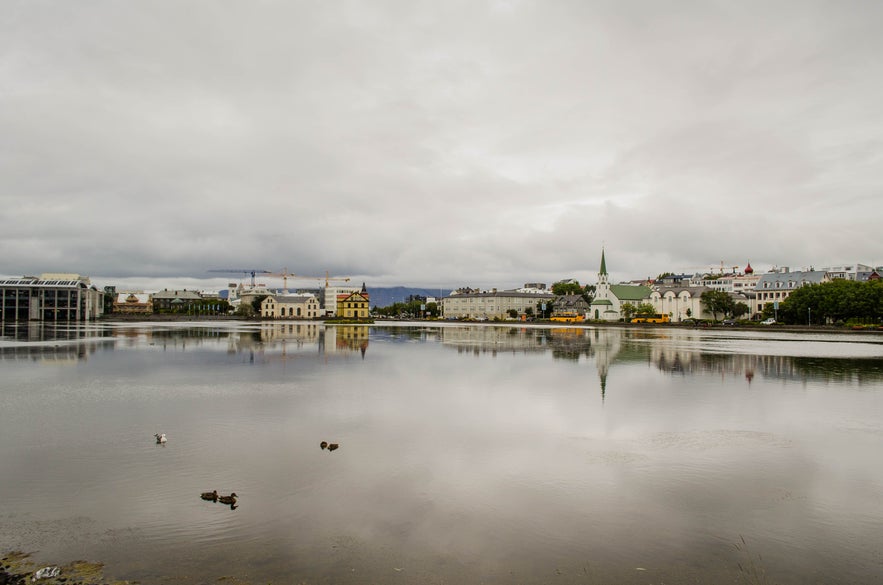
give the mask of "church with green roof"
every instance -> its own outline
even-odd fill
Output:
[[[605,252],[602,248],[601,263],[596,287],[595,296],[590,306],[591,317],[596,320],[611,321],[619,321],[622,317],[621,309],[623,304],[631,304],[635,306],[642,303],[650,303],[651,288],[647,286],[637,285],[610,284],[606,264]]]

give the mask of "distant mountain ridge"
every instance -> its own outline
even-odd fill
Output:
[[[406,302],[410,295],[439,298],[447,296],[451,293],[452,289],[428,288],[407,287],[403,286],[393,287],[369,287],[367,289],[370,299],[370,307],[386,307],[398,302]]]

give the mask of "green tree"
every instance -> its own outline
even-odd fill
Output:
[[[745,303],[741,302],[736,302],[733,307],[732,314],[733,318],[739,318],[749,313],[751,308]]]
[[[245,303],[244,304],[240,303],[239,307],[237,309],[235,315],[248,318],[255,316],[255,309],[251,304]]]
[[[578,281],[572,280],[566,280],[553,283],[551,289],[553,294],[557,296],[570,295],[580,295],[584,293],[584,288],[580,285]]]
[[[635,308],[635,313],[639,315],[652,315],[656,313],[655,308],[652,304],[648,303],[641,303]]]
[[[625,321],[629,321],[636,312],[636,308],[633,304],[629,303],[622,303],[620,311]]]
[[[586,285],[584,288],[583,297],[590,306],[595,296],[596,290],[596,285]]]
[[[516,319],[518,316],[518,311],[515,309],[509,309],[508,312],[509,317],[513,319]]]
[[[859,282],[839,279],[831,282],[809,285],[798,288],[780,304],[778,317],[780,321],[792,324],[852,322],[879,323],[883,317],[883,282],[879,281]]]
[[[256,314],[260,315],[262,302],[269,296],[267,295],[258,295],[251,301],[251,305],[254,310]]]
[[[700,299],[701,303],[705,305],[706,309],[712,313],[714,320],[717,320],[717,314],[720,313],[724,316],[731,314],[735,306],[735,304],[730,295],[723,291],[709,290],[702,293]]]

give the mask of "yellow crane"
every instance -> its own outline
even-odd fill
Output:
[[[329,285],[330,281],[335,280],[339,280],[345,282],[349,282],[351,277],[337,276],[329,276],[329,272],[327,270],[324,277],[318,276],[308,276],[296,274],[289,272],[285,267],[279,272],[266,273],[268,276],[279,277],[283,279],[283,286],[287,291],[287,282],[288,278],[296,278],[308,280],[317,280],[321,282],[324,278],[326,289]]]
[[[348,282],[350,281],[350,277],[337,276],[329,276],[329,274],[327,270],[326,272],[325,279],[325,283],[326,289],[329,285],[329,281],[332,280],[339,280],[344,282]]]
[[[283,280],[283,286],[286,290],[288,289],[287,282],[288,278],[291,277],[296,278],[300,276],[295,274],[287,271],[287,268],[283,268],[280,272],[269,273],[268,276],[277,277],[281,277]]]

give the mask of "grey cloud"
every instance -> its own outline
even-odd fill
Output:
[[[6,274],[68,269],[104,276],[202,278],[209,267],[244,265],[313,273],[329,270],[370,277],[378,284],[514,286],[528,280],[594,279],[602,243],[608,247],[614,277],[634,278],[727,260],[763,265],[854,262],[883,263],[879,228],[879,167],[880,40],[873,27],[882,9],[870,2],[692,3],[617,2],[359,3],[196,2],[136,4],[7,1],[0,39],[0,250]]]

